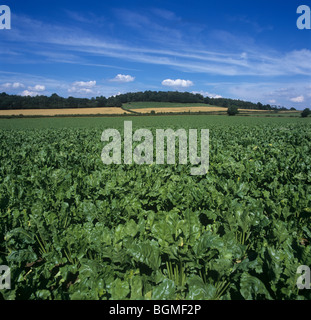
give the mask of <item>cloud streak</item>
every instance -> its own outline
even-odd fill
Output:
[[[295,103],[301,103],[305,101],[305,99],[303,95],[296,97],[290,99],[290,101],[294,102]]]
[[[8,89],[17,89],[26,87],[24,85],[24,84],[17,82],[13,82],[15,83],[4,83],[2,86],[3,88]]]
[[[70,93],[87,94],[87,95],[92,94],[94,93],[93,89],[96,85],[96,81],[86,81],[88,82],[82,81],[75,81],[69,89],[68,87],[68,92]]]
[[[109,81],[123,83],[133,82],[135,79],[136,78],[130,75],[117,74],[115,78],[114,78]]]
[[[170,79],[166,79],[162,81],[162,85],[165,86],[176,88],[187,88],[192,86],[195,84],[192,81],[188,80],[178,79],[174,80]]]
[[[158,30],[162,34],[169,34],[170,39],[163,44],[162,49],[158,49],[155,37],[150,37],[154,43],[150,43],[146,46],[138,46],[127,44],[126,40],[114,39],[97,35],[78,28],[72,28],[59,25],[51,25],[23,17],[19,19],[32,27],[27,30],[23,30],[23,36],[21,36],[22,31],[17,28],[11,35],[14,40],[35,43],[39,46],[49,44],[54,56],[61,55],[68,51],[72,52],[61,62],[73,62],[82,64],[93,63],[86,55],[94,56],[98,58],[111,57],[127,61],[132,61],[144,64],[161,65],[186,72],[201,73],[228,76],[262,76],[311,75],[311,51],[307,49],[294,50],[283,53],[271,50],[264,55],[262,49],[250,44],[251,41],[242,40],[227,32],[231,37],[222,37],[230,40],[231,50],[205,50],[201,43],[190,43],[180,40],[175,47],[171,45],[174,40],[175,36],[166,30]],[[124,23],[133,24],[141,23],[146,24],[150,22],[147,17],[142,23],[128,18]],[[85,55],[83,62],[78,59],[81,54]],[[238,41],[240,45],[235,45]]]
[[[14,93],[22,91],[26,94],[58,92],[65,94],[87,96],[106,93],[113,94],[122,90],[161,89],[162,85],[168,88],[201,91],[213,96],[233,97],[250,100],[276,101],[276,103],[311,103],[310,91],[303,83],[310,83],[311,65],[311,48],[307,46],[292,46],[281,50],[272,44],[263,46],[247,31],[242,34],[229,29],[225,30],[210,29],[195,22],[186,21],[173,12],[162,8],[148,8],[132,10],[124,9],[110,9],[111,17],[104,13],[99,16],[105,24],[91,19],[99,15],[91,12],[66,12],[71,21],[57,22],[40,21],[26,16],[15,15],[14,20],[18,22],[10,32],[3,34],[3,47],[0,51],[0,58],[3,65],[15,67],[11,70],[21,70],[19,66],[24,64],[25,73],[33,75],[28,77],[1,73],[0,89]],[[47,72],[41,79],[30,67],[35,64],[43,64],[58,71],[58,79],[51,79]],[[78,76],[92,81],[74,81],[77,74],[75,70],[82,73]],[[242,17],[237,20],[243,20],[244,25],[251,25],[251,20]],[[108,68],[120,68],[120,73],[116,75]],[[208,84],[204,85],[214,79],[219,84],[214,87]],[[38,83],[48,89],[41,91]],[[251,29],[259,28],[255,23]],[[265,31],[257,30],[256,35]],[[166,79],[169,73],[171,78]]]

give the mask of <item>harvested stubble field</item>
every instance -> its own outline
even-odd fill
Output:
[[[144,108],[132,109],[130,110],[135,112],[142,113],[151,113],[152,110],[156,113],[179,113],[190,112],[194,113],[203,112],[209,112],[213,113],[218,112],[225,113],[227,112],[227,108],[221,107],[211,107],[203,106],[193,107],[189,106],[191,107],[170,107],[148,108]],[[249,109],[238,109],[240,113],[257,113],[261,114],[266,113],[272,113],[273,111]]]
[[[132,107],[127,110],[117,107],[86,108],[76,108],[54,109],[27,109],[5,110],[0,110],[0,117],[19,116],[25,116],[29,117],[34,116],[67,116],[106,115],[118,115],[129,114],[132,112],[144,114],[157,113],[195,113],[201,112],[214,114],[218,113],[222,114],[227,112],[227,108],[215,106],[200,106],[189,104],[186,106],[171,104],[172,106],[151,105],[150,103],[146,103],[146,107],[137,103],[137,107]],[[239,109],[240,114],[270,114],[274,113],[274,111],[246,109]],[[280,112],[277,114],[293,114],[298,112],[296,111],[288,111],[284,112]]]
[[[114,107],[106,107],[104,108],[74,108],[62,109],[27,109],[5,110],[0,110],[0,116],[17,116],[21,115],[26,116],[46,116],[69,115],[84,115],[113,114],[118,114],[131,113],[120,108]]]
[[[222,107],[217,107],[197,106],[190,106],[186,107],[169,107],[149,108],[145,108],[131,109],[132,111],[142,113],[151,113],[152,110],[156,113],[173,113],[194,112],[217,112],[221,111],[226,112],[227,109]]]

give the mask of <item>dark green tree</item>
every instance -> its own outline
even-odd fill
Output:
[[[237,106],[231,105],[230,105],[227,110],[227,114],[230,116],[233,116],[239,113],[238,108]]]
[[[307,117],[311,114],[311,112],[309,108],[306,108],[302,111],[301,116],[302,117],[304,118]]]

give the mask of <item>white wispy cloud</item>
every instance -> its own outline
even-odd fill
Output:
[[[135,11],[123,8],[119,8],[114,10],[116,18],[123,24],[132,29],[147,41],[148,39],[152,39],[153,42],[162,43],[166,40],[170,39],[171,42],[177,43],[182,37],[182,32],[175,26],[169,27],[163,22],[163,18],[166,20],[170,20],[174,18],[174,14],[168,10],[154,9],[150,12],[145,10],[144,11],[136,10]],[[158,17],[159,19],[155,19]]]
[[[26,90],[25,90],[20,94],[23,96],[35,96],[39,95],[39,93],[34,91]]]
[[[136,78],[130,75],[118,74],[117,74],[115,78],[114,78],[109,81],[124,83],[133,82],[135,79]]]
[[[188,80],[178,79],[174,80],[170,79],[166,79],[162,81],[162,85],[165,86],[174,87],[187,88],[194,85],[194,83],[192,81]]]
[[[202,91],[192,91],[193,94],[200,94],[204,97],[214,98],[218,99],[216,98],[222,98],[222,96],[218,94],[207,92],[209,91],[205,91],[201,90]]]
[[[43,85],[36,85],[33,87],[29,86],[28,89],[33,91],[38,92],[45,91],[46,87]]]
[[[181,18],[176,16],[176,14],[172,11],[161,8],[152,8],[151,11],[154,14],[163,19],[170,21],[180,21],[181,19]]]
[[[68,15],[69,19],[74,21],[80,23],[85,26],[85,24],[94,25],[97,27],[105,26],[106,22],[104,16],[100,14],[88,11],[83,11],[83,13],[77,12],[78,11],[66,10],[65,8],[64,12]]]
[[[262,82],[258,81],[256,82],[243,82],[239,83],[231,82],[223,82],[210,84],[208,85],[213,86],[214,89],[218,90],[222,89],[225,94],[225,96],[243,100],[250,101],[255,103],[260,102],[267,104],[279,105],[288,107],[292,107],[292,103],[299,103],[303,102],[309,104],[310,104],[311,100],[304,92],[308,92],[308,88],[306,84],[302,81],[298,81],[287,83],[275,81],[275,82],[270,81]]]
[[[275,104],[277,101],[275,99],[271,99],[267,101],[269,102],[267,103],[271,104]]]
[[[96,85],[96,81],[86,81],[88,82],[82,81],[77,81],[73,83],[73,86],[78,87],[87,88],[91,88],[95,86]]]
[[[28,86],[28,89],[25,90],[21,92],[21,95],[24,96],[36,96],[42,94],[46,89],[47,88],[43,85],[38,84],[33,86]]]
[[[26,87],[24,85],[24,84],[18,82],[10,83],[8,82],[1,85],[2,88],[11,89],[18,89]]]
[[[143,10],[116,10],[113,19],[106,17],[105,22],[111,23],[112,28],[121,25],[135,32],[128,32],[129,37],[115,36],[119,33],[109,33],[108,28],[102,29],[84,28],[83,24],[71,24],[49,23],[22,16],[15,15],[15,21],[20,21],[10,32],[3,34],[4,46],[0,51],[1,61],[5,66],[27,58],[34,63],[64,63],[95,67],[121,67],[117,72],[132,73],[132,69],[121,69],[127,66],[144,70],[146,66],[164,66],[170,70],[172,79],[163,80],[162,85],[174,88],[188,88],[195,83],[195,89],[199,90],[198,85],[200,80],[195,79],[195,74],[200,74],[200,79],[206,76],[206,83],[212,76],[220,76],[218,86],[206,86],[206,93],[213,97],[222,96],[235,97],[252,101],[274,101],[278,103],[298,103],[303,98],[305,103],[311,105],[310,88],[306,88],[305,83],[310,83],[311,65],[311,49],[307,45],[298,49],[278,49],[266,46],[262,48],[252,34],[245,36],[228,31],[211,29],[197,37],[193,37],[194,26],[183,21],[171,11],[153,8],[144,13]],[[55,92],[90,95],[99,92],[116,93],[119,89],[118,83],[134,81],[134,76],[121,74],[106,82],[115,83],[115,88],[101,86],[94,81],[78,81],[66,80],[66,76],[61,76],[57,79],[41,79],[36,75],[26,78],[22,76],[9,76],[1,72],[0,77],[0,87],[12,92],[24,88],[24,94],[33,94],[44,91],[34,90],[38,83]],[[80,15],[71,12],[70,19],[82,23],[91,23],[92,15]],[[3,52],[6,38],[11,45],[11,54]],[[191,77],[193,81],[174,78],[172,71],[178,70],[176,77]],[[108,58],[113,58],[115,66],[109,65]],[[191,73],[191,76],[182,76],[180,72]],[[19,56],[13,59],[13,52]],[[159,86],[164,76],[160,76]],[[245,20],[246,25],[252,21]],[[152,84],[144,84],[150,88]],[[259,27],[253,24],[253,29]]]
[[[194,40],[190,41],[188,37],[181,37],[179,29],[173,28],[169,29],[147,16],[143,18],[142,14],[123,9],[118,12],[120,19],[124,25],[139,28],[146,37],[148,44],[140,46],[130,43],[125,39],[119,39],[98,35],[79,28],[59,25],[50,25],[43,22],[23,17],[19,17],[24,25],[31,26],[25,30],[14,29],[10,36],[11,40],[35,43],[39,46],[49,44],[57,59],[57,53],[61,54],[59,59],[65,63],[76,62],[84,65],[95,63],[90,59],[94,56],[98,58],[111,57],[127,61],[133,61],[145,64],[168,66],[173,69],[177,69],[185,72],[202,73],[227,76],[266,76],[270,77],[279,76],[303,75],[307,76],[311,74],[311,50],[304,49],[281,52],[274,50],[263,49],[255,45],[253,39],[240,37],[227,31],[212,32],[205,45]],[[223,49],[219,47],[215,50],[205,50],[208,46],[213,49],[212,40],[216,40],[224,45]],[[72,52],[62,59],[61,53]],[[157,41],[161,41],[162,49],[158,49]],[[156,32],[158,36],[154,36],[151,32]],[[83,53],[83,60],[78,58]],[[91,55],[88,61],[86,54]],[[166,17],[169,18],[169,12]]]
[[[68,87],[68,92],[71,93],[83,94],[87,94],[87,95],[95,93],[93,90],[93,89],[96,85],[96,81],[94,80],[92,81],[75,81],[69,89]]]
[[[92,89],[84,88],[83,88],[72,87],[68,89],[68,92],[71,93],[88,94],[92,94],[93,92],[93,90]]]
[[[305,101],[305,99],[303,95],[301,95],[290,99],[290,101],[294,102],[295,103],[301,103]]]

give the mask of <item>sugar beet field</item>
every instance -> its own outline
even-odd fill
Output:
[[[195,300],[259,300],[263,299],[280,300],[311,299],[310,290],[297,288],[297,268],[302,265],[311,267],[311,119],[287,118],[203,116],[168,116],[92,118],[1,119],[0,124],[0,264],[10,266],[11,288],[0,290],[0,299],[33,300],[43,299],[132,300],[142,299]],[[100,158],[104,143],[100,140],[103,129],[116,128],[122,133],[124,120],[133,120],[133,130],[147,128],[154,132],[157,128],[210,129],[209,173],[201,176],[190,176],[190,165],[104,164]]]

